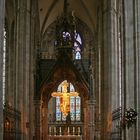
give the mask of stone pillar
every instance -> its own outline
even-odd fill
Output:
[[[33,75],[30,70],[31,67],[29,66],[32,66],[30,58],[31,54],[30,35],[30,25],[31,27],[30,20],[30,0],[20,0],[19,2],[18,0],[18,5],[16,29],[17,33],[16,40],[17,41],[16,44],[16,78],[16,98],[15,105],[17,109],[21,112],[21,140],[29,140],[29,132],[30,126],[29,128],[27,124],[31,125],[30,124],[30,116],[32,115],[29,113],[34,111],[32,110],[30,110],[30,102],[33,102],[33,98],[34,97],[30,98],[32,92],[30,92],[31,85],[30,84],[31,76],[33,76]]]
[[[135,41],[135,61],[136,63],[135,70],[134,74],[135,72],[135,83],[136,81],[135,90],[135,105],[136,111],[137,111],[139,115],[140,110],[140,2],[139,0],[135,0],[134,3],[135,16],[134,20],[135,18],[134,22],[135,21],[134,25],[135,23],[135,36],[134,34],[135,38],[134,37]],[[139,140],[140,138],[140,116],[138,115],[137,119],[136,128],[135,127],[136,131],[135,134],[136,138],[134,139]]]
[[[103,27],[103,37],[101,51],[101,96],[101,127],[102,125],[101,132],[101,139],[104,140],[109,140],[111,139],[112,125],[112,110],[113,110],[118,107],[119,98],[118,97],[119,92],[118,91],[119,80],[118,79],[119,75],[118,70],[119,72],[118,58],[118,49],[117,30],[117,10],[116,6],[117,4],[117,0],[104,0],[103,3],[103,14],[102,12],[103,18],[102,17]]]
[[[41,121],[40,123],[41,117],[41,101],[40,100],[36,100],[34,101],[35,111],[35,140],[41,140],[41,131],[40,126],[41,128]]]
[[[47,103],[43,104],[42,111],[42,140],[44,140],[48,139],[48,108],[46,104]]]
[[[96,103],[96,110],[95,108],[96,113],[95,120],[96,129],[95,132],[96,130],[95,134],[96,132],[95,136],[96,140],[100,140],[100,132],[101,134],[100,130],[101,132],[100,128],[101,116],[101,70],[102,72],[101,65],[101,57],[102,41],[102,36],[103,38],[102,33],[103,27],[102,23],[103,24],[102,20],[101,20],[103,16],[102,13],[102,7],[100,6],[98,10],[97,23],[98,23],[97,30],[97,43],[96,58],[96,67],[95,67],[96,69],[95,74],[96,72],[95,77],[95,89],[96,93],[95,91]]]
[[[128,109],[130,107],[136,109],[139,115],[140,109],[140,82],[140,57],[140,13],[140,1],[138,0],[131,1],[127,0],[124,0],[123,3],[123,18],[124,36],[123,41],[124,53],[123,51],[124,59],[123,63],[124,69],[124,104],[126,109]],[[133,125],[131,128],[127,129],[126,127],[126,133],[124,133],[124,139],[127,140],[132,140],[140,139],[140,119],[138,114],[138,119],[136,125]]]
[[[83,139],[86,140],[88,137],[88,119],[89,113],[87,105],[88,104],[85,100],[84,104],[85,103],[83,107],[83,112],[84,116],[83,120],[84,118],[84,127],[82,131]]]
[[[94,101],[95,97],[95,86],[94,82],[95,84],[94,79],[94,67],[91,65],[89,69],[90,73],[89,81],[90,79],[89,84],[90,84],[89,87],[89,97],[88,104],[89,118],[89,123],[88,121],[89,125],[88,123],[89,131],[89,140],[94,140],[95,132],[95,99]]]
[[[94,140],[95,132],[95,119],[94,121],[95,115],[95,100],[90,100],[88,101],[89,113],[89,125],[88,123],[89,129],[89,140]]]
[[[0,0],[0,139],[3,140],[3,77],[2,79],[3,75],[3,44],[4,36],[3,31],[4,27],[5,11],[5,0]]]
[[[37,36],[40,36],[39,29],[40,29],[39,25],[39,21],[38,17],[39,19],[38,11],[39,13],[38,6],[38,0],[30,0],[31,2],[31,4],[30,9],[31,7],[30,23],[31,24],[30,31],[31,36],[30,37],[30,64],[28,65],[29,67],[30,72],[30,76],[29,80],[30,78],[29,87],[30,85],[29,91],[30,95],[29,93],[29,107],[30,111],[29,115],[30,127],[29,131],[30,139],[28,140],[32,140],[34,135],[34,125],[35,127],[34,121],[34,117],[36,116],[32,115],[35,113],[32,111],[36,110],[34,108],[34,104],[33,99],[35,95],[35,91],[36,92],[38,93],[38,89],[36,89],[35,77],[37,64],[36,64],[37,48],[40,47],[37,43],[38,43],[39,37]]]

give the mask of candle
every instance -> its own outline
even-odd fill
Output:
[[[51,127],[49,127],[49,134],[51,137]]]
[[[80,127],[78,127],[78,132],[80,132]]]
[[[51,127],[49,127],[49,132],[51,132]]]
[[[54,127],[54,135],[56,135],[56,127]]]
[[[78,127],[78,136],[80,136],[80,127]]]
[[[73,127],[73,131],[75,131],[75,127]]]
[[[75,127],[73,127],[73,135],[75,135]]]
[[[68,136],[69,134],[69,126],[68,128]]]
[[[61,126],[59,129],[59,134],[61,137]]]

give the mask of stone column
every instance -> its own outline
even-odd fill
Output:
[[[140,109],[140,82],[139,84],[140,80],[140,46],[140,1],[138,0],[131,1],[127,0],[124,0],[123,3],[123,18],[124,36],[123,40],[124,40],[123,44],[124,50],[123,54],[124,56],[124,60],[125,60],[123,64],[124,68],[124,98],[125,108],[127,109],[130,107],[136,109],[139,115]],[[137,124],[128,129],[126,127],[126,133],[124,133],[124,139],[127,140],[135,140],[140,139],[140,119],[138,114],[138,117]]]
[[[135,101],[136,99],[135,106],[136,110],[138,113],[139,115],[140,109],[140,2],[139,0],[135,0],[134,3],[135,7],[134,5],[135,16],[134,18],[135,24],[134,22],[135,26],[135,36],[134,34],[135,38],[134,37],[135,41],[135,57],[136,55],[135,60],[136,64],[135,69],[135,83],[136,81],[135,90]],[[135,127],[136,131],[135,134],[136,138],[134,139],[139,140],[140,138],[140,117],[138,114],[137,120],[136,129]]]
[[[40,131],[41,124],[40,119],[41,121],[41,101],[40,100],[36,100],[34,101],[35,111],[35,140],[41,140],[41,129]]]
[[[119,83],[118,79],[119,75],[118,70],[119,72],[118,58],[118,53],[117,27],[117,7],[116,9],[117,1],[115,0],[104,0],[103,3],[103,14],[102,12],[103,18],[102,17],[103,27],[103,37],[101,51],[101,96],[101,127],[102,125],[101,132],[101,139],[104,140],[109,140],[111,139],[112,125],[112,110],[113,110],[118,107],[118,100],[119,102],[118,93],[119,95],[118,88]]]
[[[94,79],[94,68],[91,64],[89,71],[90,71],[90,75],[89,80],[90,80],[89,83],[90,84],[89,88],[90,86],[89,91],[89,98],[88,103],[89,117],[89,123],[88,121],[89,125],[88,123],[89,129],[89,140],[94,140],[95,132],[95,86],[94,82],[95,84]]]
[[[100,131],[101,114],[101,70],[102,72],[101,65],[101,57],[102,41],[102,36],[103,38],[102,33],[103,27],[102,23],[103,24],[102,20],[101,20],[103,16],[102,13],[102,8],[101,5],[98,9],[97,22],[98,23],[97,30],[97,43],[96,58],[96,67],[95,67],[96,69],[95,74],[96,72],[95,77],[95,89],[96,105],[96,110],[95,108],[96,113],[95,120],[96,124],[94,125],[96,125],[95,136],[97,140],[100,140],[100,133],[101,129]]]
[[[30,62],[31,51],[30,44],[30,25],[31,27],[30,20],[30,0],[19,0],[18,3],[17,19],[16,29],[17,33],[16,40],[16,70],[16,84],[15,82],[16,88],[16,98],[15,105],[17,109],[21,112],[21,140],[29,140],[29,130],[30,128],[26,125],[29,124],[30,126],[30,112],[32,112],[32,110],[30,110],[29,105],[32,99],[32,103],[33,101],[33,97],[31,100],[30,96],[32,92],[30,94],[30,90],[31,86],[30,84],[31,76],[33,76],[30,70],[30,66],[32,65]]]
[[[3,31],[4,27],[5,11],[5,0],[0,0],[0,139],[3,140],[3,77],[2,79],[3,75],[3,44],[4,36]]]
[[[30,31],[30,25],[31,27],[30,18],[30,12],[31,14],[30,7],[30,0],[22,0],[18,1],[16,28],[17,33],[16,36],[16,70],[15,68],[16,74],[16,84],[15,82],[16,88],[16,98],[15,105],[17,109],[21,112],[21,131],[22,129],[21,135],[21,139],[24,140],[26,139],[27,140],[31,139],[31,137],[29,133],[31,133],[30,128],[31,130],[30,124],[31,126],[30,119],[33,114],[33,112],[32,111],[33,109],[31,103],[33,103],[33,93],[34,95],[33,89],[31,92],[30,88],[34,85],[31,85],[31,81],[33,76],[33,71],[31,71],[31,69],[33,66],[33,64],[31,62],[31,55],[32,55],[31,51],[30,36],[31,36]],[[30,108],[31,106],[32,110],[30,110]]]
[[[83,107],[83,112],[84,116],[83,120],[84,118],[84,127],[82,131],[82,135],[84,136],[83,139],[86,140],[88,137],[88,119],[89,113],[87,105],[88,104],[85,100],[84,104],[85,103]]]
[[[37,48],[40,47],[37,43],[38,43],[39,37],[37,36],[40,36],[39,29],[40,29],[39,25],[39,21],[38,17],[39,19],[38,11],[39,13],[38,6],[38,0],[30,0],[31,2],[31,7],[30,5],[31,10],[30,23],[31,24],[30,31],[30,36],[31,34],[30,39],[30,64],[27,66],[31,67],[29,68],[30,72],[29,75],[30,73],[29,91],[30,95],[29,93],[29,107],[30,111],[29,116],[30,127],[29,131],[30,139],[28,140],[32,140],[34,135],[34,116],[32,112],[34,111],[34,104],[33,99],[35,95],[35,91],[38,95],[38,89],[36,89],[36,85],[35,81],[36,81],[35,77],[37,64],[36,64]]]
[[[48,108],[46,104],[47,103],[43,104],[42,113],[42,135],[43,133],[42,139],[44,140],[48,139],[48,115],[47,111],[48,113]]]
[[[89,125],[88,123],[89,129],[89,140],[94,140],[95,132],[95,122],[94,118],[95,114],[95,100],[90,100],[88,101],[89,113]]]

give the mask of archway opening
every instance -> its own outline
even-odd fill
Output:
[[[81,100],[80,94],[79,92],[79,96],[75,97],[74,96],[70,96],[68,100],[69,104],[69,111],[67,116],[66,116],[62,113],[60,108],[61,100],[59,96],[58,96],[55,98],[51,98],[48,103],[48,134],[55,137],[56,136],[77,136],[81,137],[83,129],[83,111],[81,105],[82,105]],[[68,82],[68,84],[67,91],[70,93],[77,91],[76,90],[74,86],[71,82]],[[58,85],[57,90],[58,94],[61,93],[62,89],[62,84],[68,80],[64,80]]]

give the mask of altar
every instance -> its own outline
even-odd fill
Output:
[[[49,136],[49,140],[82,140],[82,136],[74,136],[70,135],[72,136],[64,135],[62,136]]]

